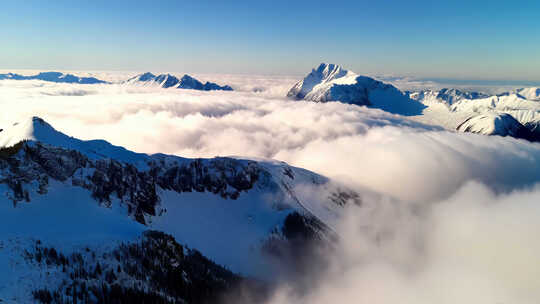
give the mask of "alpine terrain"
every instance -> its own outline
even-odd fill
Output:
[[[55,303],[74,302],[109,303],[110,298],[125,303],[137,297],[149,303],[213,303],[220,295],[248,282],[261,279],[267,280],[283,271],[291,271],[287,265],[298,265],[308,255],[311,243],[330,244],[335,237],[333,227],[341,209],[347,204],[361,204],[361,199],[358,193],[332,183],[323,176],[276,161],[219,157],[208,159],[191,159],[159,154],[151,155],[135,153],[101,140],[82,141],[59,132],[41,118],[33,117],[9,126],[3,126],[0,136],[0,207],[3,219],[0,223],[0,299],[5,302],[26,303],[30,302]]]

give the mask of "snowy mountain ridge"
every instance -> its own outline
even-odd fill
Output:
[[[535,141],[534,134],[530,130],[518,122],[515,118],[508,114],[504,113],[500,114],[490,113],[483,113],[469,118],[462,123],[457,127],[457,131],[464,132],[469,132],[479,134],[488,135],[511,136],[511,137],[525,139],[531,141]]]
[[[490,95],[479,92],[453,89],[425,90],[414,92],[406,92],[410,97],[422,103],[428,107],[423,117],[418,117],[419,121],[434,123],[443,122],[448,129],[469,130],[476,130],[479,134],[492,135],[514,136],[515,132],[511,132],[510,129],[522,129],[518,126],[527,128],[532,133],[532,137],[526,132],[520,132],[519,138],[536,141],[540,140],[540,100],[538,96],[540,90],[536,88],[523,88],[517,90],[495,95]],[[512,118],[502,114],[510,114]]]
[[[430,90],[430,89],[414,92],[404,92],[410,96],[410,98],[421,102],[426,105],[437,103],[441,103],[450,106],[459,101],[464,99],[471,100],[489,97],[489,95],[479,92],[469,91],[465,91],[457,89],[451,88],[444,88],[440,90]]]
[[[196,79],[186,74],[180,79],[170,74],[165,74],[155,75],[149,72],[137,75],[125,81],[124,83],[129,84],[143,85],[152,86],[158,86],[164,88],[191,89],[205,91],[217,90],[228,91],[233,91],[232,87],[228,86],[229,85],[221,86],[212,82],[203,83]]]
[[[540,101],[540,88],[536,87],[531,87],[529,88],[523,88],[516,90],[516,93],[519,95],[524,97],[525,99],[535,101]]]
[[[210,159],[190,159],[160,154],[150,155],[135,153],[102,141],[81,141],[57,131],[42,119],[34,117],[27,121],[7,127],[0,133],[0,204],[5,215],[11,215],[11,220],[0,223],[0,229],[13,232],[3,237],[29,237],[63,240],[66,231],[77,231],[70,220],[79,203],[85,205],[88,213],[96,213],[92,221],[103,222],[102,230],[120,231],[141,225],[170,234],[178,240],[202,251],[210,258],[236,272],[258,275],[267,271],[263,266],[265,244],[284,227],[286,220],[296,213],[299,217],[302,229],[309,229],[317,239],[329,239],[333,237],[333,227],[344,205],[361,203],[360,195],[344,187],[333,184],[323,176],[276,161],[260,161],[222,157]],[[12,230],[3,225],[12,225],[12,220],[30,229],[40,222],[53,220],[57,223],[48,229],[36,230]],[[107,220],[109,216],[98,209],[107,209],[114,214],[114,224]],[[78,198],[70,204],[63,202],[63,198]],[[50,214],[46,217],[32,217],[40,213]],[[313,192],[322,194],[320,198],[314,199]],[[89,222],[83,218],[76,222]],[[86,231],[84,235],[94,235]]]
[[[540,101],[526,99],[522,96],[518,94],[510,94],[506,95],[491,96],[486,98],[471,100],[464,99],[454,104],[449,108],[453,112],[460,113],[483,114],[493,113],[498,114],[509,114],[527,128],[534,133],[536,138],[540,138]]]
[[[25,76],[18,74],[10,73],[4,74],[0,74],[0,80],[39,80],[51,82],[62,83],[67,83],[90,84],[104,84],[108,83],[108,82],[92,77],[81,77],[70,74],[66,74],[59,72],[42,72],[38,74],[30,76]]]

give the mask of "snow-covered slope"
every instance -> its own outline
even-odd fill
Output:
[[[509,114],[499,114],[487,113],[471,117],[466,120],[457,127],[457,130],[461,132],[468,132],[486,135],[490,135],[509,136],[533,141],[534,136],[530,130],[525,127]]]
[[[0,80],[6,80],[4,79],[13,80],[39,80],[51,82],[64,83],[94,84],[107,83],[106,81],[103,81],[93,77],[80,77],[70,74],[66,74],[59,72],[43,72],[36,75],[29,76],[25,76],[17,74],[11,73],[4,74],[0,74]]]
[[[529,88],[524,88],[516,90],[516,93],[521,96],[522,96],[526,99],[536,101],[540,101],[540,88],[535,87],[531,87]]]
[[[443,89],[439,91],[426,90],[408,93],[411,98],[419,101],[428,107],[421,116],[414,117],[417,121],[441,125],[449,129],[455,129],[459,126],[463,129],[462,123],[467,120],[467,128],[482,130],[477,132],[483,134],[491,134],[491,126],[497,121],[508,121],[511,125],[510,118],[501,114],[509,114],[522,126],[532,132],[532,140],[537,141],[540,137],[540,101],[537,97],[538,90],[534,88],[529,88],[487,97],[484,93],[462,91],[455,89]],[[506,136],[514,136],[512,132],[493,130],[496,134]],[[531,138],[530,136],[520,136],[520,138]],[[470,123],[477,126],[473,128]]]
[[[472,100],[476,99],[489,97],[489,95],[479,92],[465,91],[457,89],[451,88],[444,88],[438,91],[432,90],[424,90],[416,92],[407,92],[410,98],[414,100],[418,101],[426,105],[434,104],[439,103],[444,104],[449,106],[461,100],[465,99]]]
[[[287,96],[298,100],[306,100],[318,102],[338,101],[348,103],[378,108],[388,112],[404,115],[419,115],[425,107],[419,102],[410,98],[405,94],[393,86],[366,76],[360,76],[337,65],[322,63],[317,69],[313,69],[304,79],[296,83],[289,91]]]
[[[264,245],[271,238],[285,238],[282,230],[287,218],[293,214],[298,214],[305,219],[304,227],[322,239],[330,239],[338,215],[344,205],[350,203],[359,204],[361,199],[355,192],[333,184],[323,176],[276,161],[233,158],[191,159],[159,154],[155,155],[138,154],[102,141],[81,141],[59,132],[40,118],[35,117],[11,126],[1,126],[0,139],[0,202],[2,214],[12,220],[0,221],[0,229],[4,232],[1,238],[24,237],[42,238],[56,244],[70,245],[79,231],[86,231],[76,242],[87,242],[87,237],[124,239],[122,231],[137,232],[146,227],[170,233],[179,241],[201,250],[212,259],[234,271],[268,277],[274,268],[265,260]],[[46,222],[55,223],[46,229],[38,228]],[[322,194],[314,199],[313,192]],[[92,224],[99,225],[94,231]],[[18,224],[25,228],[15,228]]]
[[[33,117],[24,121],[18,122],[10,126],[0,126],[0,129],[4,129],[0,133],[0,148],[12,146],[24,140],[37,141],[49,144],[49,145],[70,150],[75,150],[94,160],[111,158],[138,166],[145,166],[145,162],[149,157],[144,154],[136,153],[129,151],[122,147],[112,145],[104,140],[94,140],[84,141],[68,136],[63,133],[56,130],[49,124],[39,117]]]
[[[227,85],[223,86],[219,86],[218,84],[210,82],[203,83],[196,79],[186,74],[180,79],[170,74],[165,74],[155,75],[151,73],[147,72],[133,77],[123,83],[140,85],[147,86],[158,86],[164,88],[169,88],[190,89],[206,91],[215,90],[232,91],[233,89]]]
[[[511,115],[530,130],[534,132],[537,130],[540,125],[540,101],[528,100],[517,94],[505,94],[502,95],[473,100],[461,100],[450,107],[451,111],[456,112],[476,114],[493,113],[506,113]]]

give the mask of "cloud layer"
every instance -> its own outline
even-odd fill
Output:
[[[244,82],[241,77],[209,79],[232,84],[242,90],[235,92],[205,92],[111,85],[75,85],[25,81],[0,81],[0,127],[31,115],[40,116],[64,133],[83,139],[100,138],[139,152],[174,154],[187,157],[205,157],[233,155],[273,158],[329,176],[354,187],[373,190],[382,196],[367,200],[361,208],[348,210],[338,229],[343,241],[337,251],[329,256],[332,266],[311,292],[299,294],[285,288],[276,293],[272,303],[469,303],[537,303],[540,298],[540,269],[536,260],[540,253],[540,242],[535,234],[540,230],[540,189],[537,184],[540,180],[540,145],[514,139],[451,132],[372,109],[337,103],[322,104],[290,101],[282,98],[291,81],[272,78],[254,78]]]
[[[30,115],[40,116],[65,133],[83,139],[101,138],[139,152],[174,154],[187,157],[207,157],[233,155],[274,158],[333,177],[338,177],[348,183],[357,184],[406,200],[428,200],[448,196],[469,180],[477,180],[495,189],[508,191],[540,180],[540,151],[538,145],[512,139],[448,132],[436,127],[421,124],[377,110],[338,103],[319,104],[307,102],[297,102],[275,97],[273,90],[282,91],[285,83],[273,78],[254,78],[244,84],[247,92],[208,92],[113,85],[77,85],[48,83],[36,81],[2,81],[0,101],[4,110],[0,114],[0,123],[8,124]],[[251,92],[248,87],[260,87],[263,92]],[[232,83],[224,78],[222,83]]]
[[[323,275],[319,274],[318,279],[307,292],[298,292],[293,282],[288,282],[278,289],[269,303],[273,304],[296,303],[375,303],[379,304],[484,303],[537,303],[540,298],[540,266],[537,262],[540,248],[537,232],[540,228],[540,185],[526,190],[497,195],[481,184],[470,182],[446,200],[428,204],[412,205],[385,199],[369,201],[361,208],[355,207],[347,210],[347,215],[337,232],[343,237],[338,249],[330,255],[330,267]]]

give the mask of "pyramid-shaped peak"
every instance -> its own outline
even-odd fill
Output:
[[[323,81],[328,81],[343,77],[348,75],[349,71],[345,69],[338,65],[334,64],[321,63],[317,68],[312,70],[312,71],[306,78],[311,81],[316,80]]]
[[[183,80],[194,80],[196,79],[191,76],[187,74],[186,74],[180,79]]]

